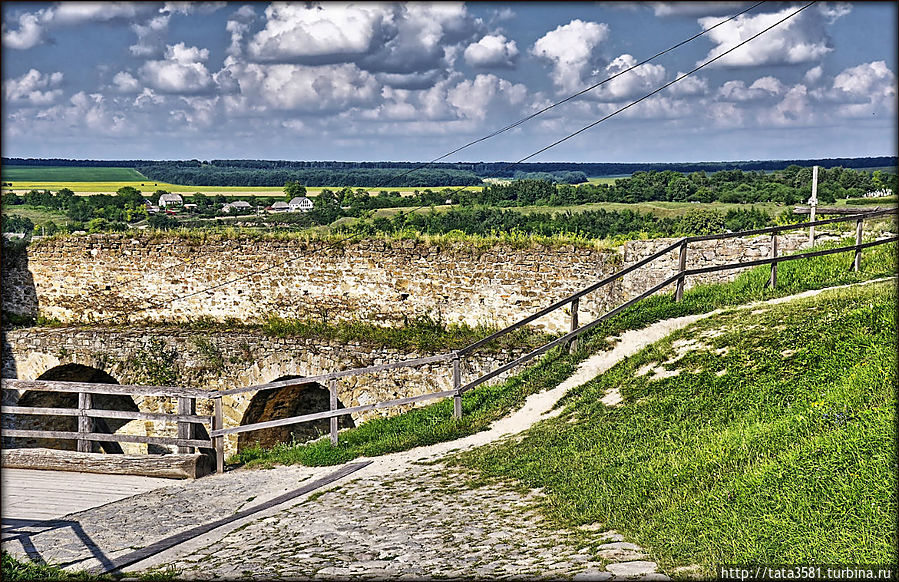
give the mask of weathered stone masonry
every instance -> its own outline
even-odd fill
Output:
[[[343,369],[368,366],[421,357],[429,354],[352,343],[347,344],[299,338],[277,338],[258,333],[200,333],[158,328],[29,328],[6,332],[4,340],[3,357],[3,376],[34,380],[48,371],[69,364],[77,364],[103,371],[122,384],[152,384],[145,361],[164,361],[178,379],[177,385],[197,387],[214,391],[269,382],[285,376],[312,376]],[[344,378],[338,380],[338,398],[345,407],[452,389],[451,368],[447,362]],[[462,370],[464,379],[471,379],[521,355],[521,349],[498,353],[479,353],[465,359]],[[239,426],[256,392],[223,397],[226,426]],[[117,433],[175,436],[176,425],[149,421],[131,421]],[[175,412],[176,403],[174,398],[148,397],[134,400],[139,410],[147,412]],[[400,408],[375,410],[353,416],[355,421],[397,413]],[[4,391],[4,404],[14,405],[22,395]],[[212,414],[211,400],[198,402],[199,414]],[[228,453],[236,450],[237,436],[226,442]],[[135,444],[131,450],[141,450]]]
[[[95,235],[54,239],[3,254],[2,309],[8,313],[56,318],[68,322],[89,322],[128,312],[138,319],[177,321],[205,317],[257,322],[269,315],[322,318],[328,321],[362,319],[390,324],[424,314],[450,322],[509,324],[670,244],[674,239],[631,241],[616,249],[539,246],[521,249],[502,244],[484,250],[460,243],[438,245],[425,242],[368,240],[323,250],[322,244],[295,240],[219,240],[200,242],[189,238],[116,235]],[[269,382],[284,376],[305,376],[429,355],[354,344],[346,345],[299,338],[279,339],[256,333],[196,333],[169,327],[32,328],[3,333],[3,376],[30,379],[71,363],[103,371],[121,383],[151,383],[141,362],[159,345],[170,351],[181,384],[218,390]],[[449,366],[439,364],[341,380],[338,393],[344,407],[450,389]],[[587,322],[676,272],[677,250],[673,252],[580,301],[580,321]],[[735,262],[769,256],[769,237],[693,243],[688,251],[687,268]],[[481,355],[467,360],[462,374],[468,379],[518,357],[519,351]],[[226,427],[240,424],[255,394],[226,398]],[[134,434],[174,434],[174,425],[133,420],[120,430]],[[568,330],[567,309],[538,320],[538,326],[553,331]],[[172,411],[174,399],[148,398],[135,403],[143,411]],[[803,234],[780,237],[780,252],[788,252],[808,243]],[[736,270],[687,279],[687,285],[732,279]],[[167,301],[239,277],[239,281],[174,303]],[[397,409],[382,409],[353,419],[357,421],[376,415],[397,413]],[[237,437],[227,442],[228,451],[236,450]],[[201,413],[209,413],[209,402],[199,404]],[[5,395],[12,402],[22,395]]]
[[[425,314],[449,322],[509,324],[636,261],[675,240],[630,241],[615,249],[536,245],[524,249],[500,244],[484,250],[461,242],[437,244],[420,241],[365,240],[329,248],[319,241],[230,239],[200,241],[189,238],[105,234],[57,238],[27,247],[27,257],[20,252],[4,252],[2,294],[4,312],[25,315],[39,315],[67,322],[89,322],[126,314],[137,319],[175,321],[206,317],[254,322],[270,316],[375,321],[389,324]],[[581,321],[589,321],[675,271],[677,251],[581,300]],[[688,268],[762,257],[770,253],[768,236],[693,243],[688,254]],[[557,332],[568,329],[568,315],[560,310],[537,321],[537,326]],[[780,238],[781,253],[799,248],[805,238],[799,234]],[[733,278],[734,270],[692,278],[687,285]],[[235,282],[207,291],[202,290],[239,277]],[[173,298],[198,293],[177,302]]]

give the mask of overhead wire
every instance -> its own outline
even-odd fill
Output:
[[[549,105],[475,140],[469,142],[427,162],[422,162],[407,170],[389,177],[385,180],[368,188],[375,190],[385,187],[402,178],[412,173],[430,166],[456,153],[518,127],[552,109],[577,98],[599,87],[699,38],[719,27],[747,13],[768,1],[761,0],[739,12],[661,51],[604,79]],[[157,274],[170,271],[184,266],[190,261],[184,261],[177,264],[157,270],[149,274]],[[508,168],[493,172],[494,176],[504,173]],[[409,212],[410,214],[428,206],[422,205]],[[406,210],[400,213],[405,214]]]
[[[797,15],[818,2],[813,0],[791,13],[725,51],[706,61],[638,99],[542,148],[514,162],[509,163],[498,172],[503,172],[556,146],[594,127],[616,115],[634,106],[717,61]],[[111,320],[118,317],[151,310],[206,293],[210,293],[218,289],[260,274],[266,273],[302,258],[306,258],[318,252],[330,249],[361,235],[360,233],[353,234],[316,249],[309,253],[288,259],[270,266],[250,272],[202,289],[137,309],[133,310],[126,314],[117,314],[96,320],[95,323]],[[412,210],[410,214],[427,206],[423,205]],[[450,195],[460,191],[465,187],[450,191]]]

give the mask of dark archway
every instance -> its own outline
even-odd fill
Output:
[[[102,370],[79,364],[66,364],[52,368],[36,379],[47,380],[111,384],[119,384],[114,378]],[[31,391],[26,391],[18,401],[18,406],[29,407],[78,408],[78,395],[74,393]],[[77,419],[73,417],[19,415],[19,426],[30,429],[60,431],[77,431]],[[93,409],[139,411],[138,407],[130,396],[116,395],[93,394],[91,405]],[[12,446],[25,447],[39,447],[72,450],[76,450],[76,443],[72,440],[42,439],[10,439]],[[114,433],[126,424],[128,420],[93,418],[94,432]],[[120,444],[113,442],[92,442],[92,451],[118,454],[124,453]]]
[[[330,410],[330,395],[328,390],[319,384],[312,383],[260,391],[252,399],[241,421],[241,426]],[[314,421],[240,433],[238,437],[238,451],[257,444],[268,449],[279,443],[301,442],[311,440],[329,432],[330,428],[329,418]],[[338,417],[338,428],[351,428],[355,426],[350,414]],[[273,381],[302,378],[302,376],[284,376]],[[344,408],[343,404],[338,400],[338,408]]]

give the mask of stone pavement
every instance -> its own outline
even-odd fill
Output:
[[[574,533],[549,528],[535,509],[540,493],[521,494],[497,484],[473,486],[465,474],[452,467],[412,465],[403,475],[388,478],[372,475],[346,480],[307,497],[303,502],[249,524],[173,562],[180,579],[250,579],[333,580],[356,579],[556,579],[597,580],[634,576],[644,579],[665,579],[641,549],[616,533],[588,527]]]

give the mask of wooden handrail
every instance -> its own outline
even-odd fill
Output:
[[[461,355],[465,355],[492,341],[557,309],[564,306],[581,297],[613,281],[626,275],[673,250],[682,244],[683,238],[679,240],[634,264],[603,279],[575,293],[561,299],[534,314],[465,347],[457,351]]]
[[[616,315],[624,309],[645,298],[677,280],[681,275],[676,274],[661,282],[639,296],[634,298],[610,311],[589,323],[526,354],[484,375],[462,387],[459,392],[464,392],[481,384],[516,366],[520,365],[558,345],[561,345],[575,338],[604,321]]]
[[[455,394],[455,390],[445,391],[420,395],[387,401],[334,410],[331,410],[252,424],[214,430],[210,432],[210,437],[214,439],[225,435],[236,434],[269,428],[317,420],[333,418],[357,412],[362,412],[375,409],[396,406],[433,399],[451,396]]]
[[[166,413],[150,413],[135,411],[129,411],[98,409],[88,409],[84,415],[94,418],[109,418],[133,420],[145,420],[175,422],[211,423],[213,416],[172,414]],[[62,416],[81,416],[81,411],[77,408],[51,408],[20,406],[4,406],[1,413],[8,414]]]
[[[889,214],[894,214],[899,213],[899,207],[857,214],[830,219],[792,224],[738,232],[691,236],[684,239],[689,243],[712,240],[717,240],[774,233],[792,230],[797,230],[815,226],[854,221],[860,219],[866,219]]]
[[[75,393],[83,393],[118,395],[173,396],[210,398],[214,395],[213,391],[191,388],[164,386],[148,386],[95,383],[41,380],[24,380],[4,378],[0,382],[1,389],[14,390],[45,391]]]
[[[17,429],[3,429],[2,436],[16,437],[51,438],[66,440],[78,440],[95,441],[140,443],[183,446],[203,448],[212,448],[212,440],[182,439],[171,437],[156,437],[137,435],[114,434],[90,432],[86,433],[67,431],[48,431]]]
[[[334,419],[344,415],[451,396],[456,398],[454,407],[456,416],[461,414],[461,394],[531,360],[557,346],[571,342],[587,331],[676,281],[683,281],[685,277],[725,270],[750,267],[854,251],[856,266],[862,249],[899,241],[899,235],[862,244],[857,231],[856,245],[693,269],[684,269],[683,251],[688,243],[775,233],[837,223],[863,220],[899,212],[899,207],[831,219],[745,231],[682,238],[631,265],[577,292],[559,300],[528,317],[454,352],[379,365],[345,370],[303,378],[279,381],[221,391],[211,391],[180,387],[124,385],[55,381],[2,379],[2,388],[7,389],[106,394],[150,395],[214,399],[215,417],[190,414],[169,414],[98,410],[90,408],[38,408],[11,406],[2,407],[2,413],[73,416],[79,417],[160,420],[211,424],[210,440],[97,433],[82,430],[78,432],[25,430],[11,429],[2,431],[4,436],[60,438],[84,441],[113,441],[176,445],[184,447],[209,447],[215,449],[218,469],[222,470],[224,453],[222,436],[322,419]],[[339,378],[446,361],[453,361],[453,390],[444,391],[229,428],[222,426],[222,396],[328,381],[334,391],[333,381]],[[680,267],[678,272],[639,295],[584,325],[461,386],[459,367],[460,358],[496,339],[562,307],[576,302],[582,297],[681,247]]]
[[[403,360],[386,364],[343,370],[314,376],[278,381],[246,387],[237,388],[216,392],[214,397],[237,394],[246,392],[264,390],[322,382],[349,376],[359,375],[406,367],[414,367],[427,364],[447,361],[453,359],[453,353],[442,354],[409,360]]]
[[[739,268],[750,267],[768,264],[784,262],[852,251],[857,251],[866,248],[899,241],[899,236],[853,245],[830,249],[787,255],[781,255],[775,258],[770,258],[760,259],[738,263],[697,268],[684,271],[684,275],[689,276]]]

